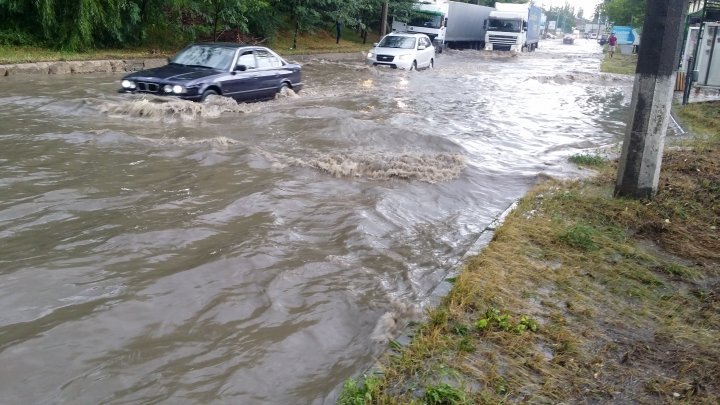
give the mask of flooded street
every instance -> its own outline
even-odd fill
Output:
[[[439,56],[434,70],[411,72],[371,68],[359,63],[310,62],[303,65],[304,91],[267,102],[237,105],[222,98],[206,105],[117,95],[120,75],[0,77],[0,362],[0,389],[5,403],[173,403],[296,404],[333,403],[344,380],[368,368],[409,320],[417,319],[435,286],[461,263],[461,258],[488,224],[543,176],[573,175],[567,156],[611,146],[622,139],[633,79],[599,73],[600,47],[590,40],[570,46],[544,40],[536,53],[519,55],[450,51]]]

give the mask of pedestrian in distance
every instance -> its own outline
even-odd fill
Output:
[[[609,51],[610,58],[612,58],[616,49],[617,43],[617,38],[614,33],[613,31],[608,39],[608,53]]]

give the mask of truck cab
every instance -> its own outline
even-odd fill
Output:
[[[534,6],[529,3],[523,4],[503,3],[497,2],[495,5],[495,10],[491,12],[488,21],[485,43],[485,50],[506,50],[519,52],[526,51],[533,51],[538,45],[542,12],[540,8]]]
[[[394,19],[391,27],[393,32],[424,33],[432,40],[433,44],[436,48],[441,49],[445,42],[446,25],[448,8],[447,2],[438,4],[428,3],[419,3],[415,5],[413,17],[407,22],[401,21]]]
[[[524,38],[527,27],[527,17],[522,14],[513,12],[506,12],[492,11],[488,23],[486,37],[486,50],[512,50],[520,52],[524,44]]]

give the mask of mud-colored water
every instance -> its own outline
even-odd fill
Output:
[[[117,95],[118,75],[0,78],[0,103],[0,388],[3,403],[176,403],[296,404],[333,402],[343,381],[365,370],[409,320],[418,317],[433,288],[453,269],[484,227],[543,175],[573,175],[567,156],[613,145],[622,137],[632,83],[628,78],[598,74],[600,50],[594,42],[572,46],[543,42],[537,53],[516,56],[478,52],[448,52],[439,56],[434,70],[407,72],[371,68],[358,64],[313,62],[304,66],[306,88],[300,94],[286,93],[272,101],[240,105],[221,97],[204,104]]]

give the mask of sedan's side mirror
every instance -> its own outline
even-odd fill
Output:
[[[240,64],[236,66],[235,70],[238,71],[245,71],[247,70],[247,66],[243,64]]]
[[[376,43],[373,43],[374,48],[375,47],[379,46],[378,45],[377,41]]]
[[[416,48],[419,50],[425,50],[426,48],[426,46],[424,45],[420,45]]]

